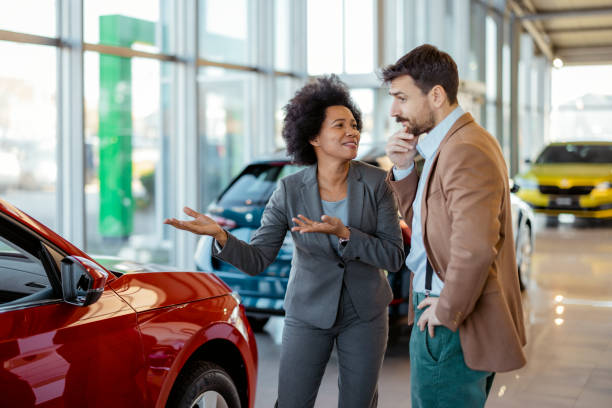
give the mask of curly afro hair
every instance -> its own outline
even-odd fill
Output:
[[[362,130],[362,122],[361,113],[350,96],[348,88],[336,75],[317,77],[299,90],[284,108],[285,114],[282,135],[286,143],[287,153],[295,163],[307,165],[315,164],[317,160],[314,149],[310,142],[315,139],[320,130],[326,115],[326,109],[331,106],[344,106],[351,111],[356,121],[358,130]]]

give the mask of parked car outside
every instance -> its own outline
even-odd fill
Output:
[[[281,153],[270,158],[258,160],[248,165],[208,207],[207,212],[217,223],[245,242],[249,242],[252,235],[259,226],[265,206],[280,179],[301,169]],[[241,296],[254,330],[260,330],[271,315],[284,315],[283,302],[290,274],[293,245],[289,231],[276,259],[264,272],[256,276],[249,276],[231,265],[212,256],[212,237],[202,236],[198,243],[194,258],[198,270],[213,272]],[[530,267],[534,241],[533,216],[531,209],[516,197],[513,197],[512,208],[514,227],[514,238],[517,250],[518,273],[521,280],[521,289],[527,287],[530,276]],[[390,305],[390,314],[391,328],[395,322],[403,322],[407,316],[410,285],[410,272],[405,265],[400,271],[387,274],[394,298]],[[387,169],[391,166],[382,146],[359,146],[364,153],[359,155],[359,160]],[[401,219],[406,254],[410,247],[410,227]]]
[[[564,142],[547,145],[527,171],[517,176],[514,181],[518,189],[517,195],[529,204],[535,211],[553,217],[563,213],[572,214],[576,217],[591,219],[612,219],[612,142]]]
[[[46,227],[0,198],[0,391],[2,406],[19,407],[83,406],[94,407],[190,407],[216,402],[225,407],[254,407],[257,366],[257,355],[255,339],[238,296],[213,274],[182,271],[158,265],[145,265],[111,257],[92,258]]]

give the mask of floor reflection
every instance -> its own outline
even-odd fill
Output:
[[[524,298],[528,339],[527,352],[528,364],[523,369],[510,373],[500,373],[497,377],[487,406],[496,407],[526,406],[553,407],[612,406],[612,226],[608,223],[593,224],[581,221],[570,224],[561,223],[557,228],[546,228],[539,219],[533,265],[533,280]]]

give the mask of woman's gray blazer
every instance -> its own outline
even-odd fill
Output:
[[[348,225],[351,229],[350,240],[344,245],[339,245],[339,255],[334,251],[329,234],[292,232],[294,249],[289,281],[285,297],[284,307],[287,314],[302,321],[324,329],[332,327],[335,321],[343,280],[360,319],[365,321],[370,320],[380,314],[392,299],[392,293],[383,269],[394,272],[400,269],[404,261],[403,244],[395,199],[385,180],[386,172],[373,166],[357,161],[351,161],[348,176]],[[251,275],[258,274],[274,261],[286,235],[287,230],[294,226],[292,219],[300,213],[312,220],[321,220],[322,207],[316,174],[318,166],[312,165],[299,172],[281,179],[263,213],[261,225],[253,235],[249,245],[228,233],[228,241],[219,252],[213,244],[213,254],[220,259]]]

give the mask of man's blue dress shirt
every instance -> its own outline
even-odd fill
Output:
[[[465,112],[458,106],[427,134],[421,135],[417,145],[417,151],[425,160],[413,205],[412,233],[411,238],[411,248],[406,260],[407,267],[414,273],[413,286],[413,291],[425,293],[425,281],[427,256],[423,241],[421,215],[421,208],[423,191],[432,162],[438,148],[441,142],[454,124]],[[437,274],[433,274],[431,295],[439,295],[442,290],[444,283],[438,278]],[[414,171],[414,163],[410,168],[401,170],[394,167],[393,172],[395,180],[399,181]]]

